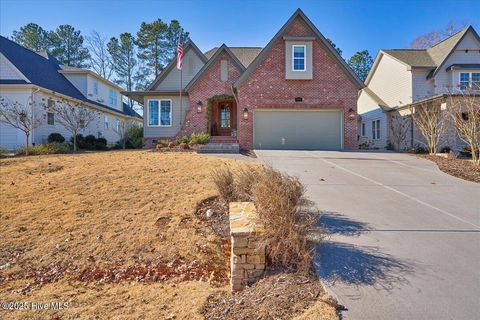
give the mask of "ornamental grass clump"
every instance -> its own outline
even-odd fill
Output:
[[[305,188],[298,179],[287,175],[268,167],[257,168],[243,167],[237,168],[234,173],[227,167],[214,170],[213,179],[221,199],[226,202],[239,201],[253,201],[260,217],[265,225],[265,232],[260,242],[260,246],[265,246],[268,266],[273,269],[282,269],[288,271],[307,273],[311,270],[313,253],[313,245],[308,237],[315,231],[315,217],[308,212],[309,207],[304,197]]]

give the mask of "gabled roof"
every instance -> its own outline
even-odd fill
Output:
[[[389,110],[390,108],[376,93],[369,88],[368,87],[364,87],[362,90],[366,92],[381,108],[385,110]]]
[[[437,67],[437,65],[425,49],[390,49],[388,50],[382,50],[382,52],[386,53],[396,59],[411,67],[426,68],[432,68],[432,69]]]
[[[122,115],[133,116],[131,112],[130,108],[121,111],[108,106],[89,99],[82,94],[65,76],[60,73],[62,69],[61,65],[58,60],[49,54],[38,54],[0,35],[0,51],[30,82],[18,80],[3,79],[0,84],[23,85],[35,85],[59,94],[87,103],[89,103]],[[135,117],[140,117],[136,112]]]
[[[148,87],[145,91],[149,91],[151,90],[159,84],[170,72],[175,66],[176,68],[177,61],[177,57],[175,54],[175,56],[169,63],[165,68]],[[190,40],[185,44],[184,49],[184,55],[185,55],[187,51],[191,49],[195,51],[195,52],[200,58],[204,63],[206,63],[208,59],[195,44],[192,40]]]
[[[268,54],[272,48],[281,37],[290,25],[298,18],[302,19],[306,24],[314,33],[318,39],[322,42],[327,49],[328,53],[338,62],[341,67],[356,86],[360,89],[364,87],[363,83],[338,53],[309,19],[305,15],[301,9],[297,9],[295,12],[270,41],[262,50],[235,83],[234,86],[237,87],[241,85],[258,66]]]
[[[224,44],[222,44],[222,46],[216,50],[215,54],[211,57],[208,61],[199,71],[195,76],[187,85],[184,90],[188,92],[201,77],[213,64],[221,54],[223,52],[225,52],[232,60],[232,61],[242,73],[243,72],[245,71],[245,67],[243,65],[239,60],[228,47]]]
[[[247,68],[261,51],[263,49],[260,47],[229,47],[229,48],[234,55],[235,55],[245,68]],[[204,53],[206,54],[204,55],[209,59],[211,58],[218,49],[218,47],[215,47]]]

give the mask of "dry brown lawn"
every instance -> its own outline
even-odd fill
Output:
[[[480,183],[480,166],[474,164],[471,160],[465,159],[460,159],[453,157],[446,157],[434,155],[430,155],[424,154],[426,155],[415,155],[421,157],[427,159],[436,163],[440,170],[448,174],[464,180]]]
[[[0,159],[0,302],[15,301],[48,303],[57,301],[68,304],[68,309],[57,311],[10,311],[0,310],[0,319],[21,319],[26,318],[51,319],[106,318],[125,319],[201,319],[200,310],[210,294],[228,290],[228,261],[223,240],[194,215],[195,207],[203,200],[216,194],[210,176],[212,168],[226,164],[236,168],[238,161],[198,155],[191,153],[159,153],[148,151],[111,152]]]

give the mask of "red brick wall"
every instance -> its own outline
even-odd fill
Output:
[[[313,80],[285,80],[285,45],[284,40],[280,38],[269,53],[238,89],[238,95],[239,105],[237,109],[239,122],[238,133],[238,138],[241,148],[250,150],[253,146],[253,110],[271,108],[296,109],[338,109],[344,111],[344,148],[357,148],[357,119],[350,120],[346,117],[349,109],[357,110],[357,96],[358,90],[352,81],[334,59],[327,53],[327,49],[317,40],[313,42]],[[290,36],[314,36],[313,32],[302,22],[297,19],[284,34]],[[243,120],[242,114],[245,107],[249,109],[249,120]],[[294,102],[295,97],[303,97],[303,102]]]
[[[228,55],[224,51],[204,74],[201,77],[189,92],[190,108],[187,112],[186,118],[179,135],[189,135],[194,132],[198,133],[207,131],[207,99],[217,95],[233,95],[231,87],[232,83],[236,81],[240,75],[240,71],[233,63]],[[228,60],[228,80],[225,82],[221,81],[220,76],[220,60]],[[197,109],[198,100],[202,102],[202,112],[198,114]]]

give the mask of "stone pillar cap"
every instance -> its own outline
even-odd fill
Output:
[[[256,208],[253,202],[231,202],[229,205],[229,211],[230,233],[233,236],[244,235],[257,234],[261,234],[265,232],[264,224],[259,217],[257,213]]]

